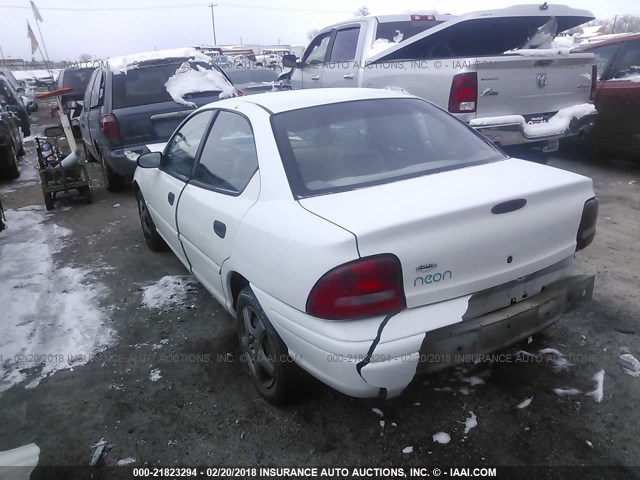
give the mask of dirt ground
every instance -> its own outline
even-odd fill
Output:
[[[618,360],[625,351],[640,358],[640,164],[571,147],[562,149],[549,164],[592,177],[600,202],[598,233],[593,244],[577,256],[580,271],[597,274],[593,302],[565,317],[523,348],[533,353],[545,348],[559,349],[574,365],[556,372],[552,356],[538,362],[479,364],[416,379],[401,397],[388,401],[351,399],[309,378],[301,383],[299,401],[278,409],[260,399],[243,364],[236,360],[240,354],[233,321],[203,288],[196,284],[187,289],[185,301],[160,309],[142,307],[142,289],[166,276],[189,274],[172,253],[152,253],[144,243],[134,199],[130,189],[112,195],[104,189],[101,171],[95,162],[88,165],[93,181],[94,203],[88,206],[73,196],[62,198],[45,220],[72,231],[54,257],[56,266],[88,269],[86,282],[104,285],[106,293],[100,297],[100,308],[114,332],[112,345],[84,365],[56,372],[28,390],[24,381],[0,394],[0,451],[35,442],[41,449],[39,465],[87,465],[100,438],[108,444],[96,469],[131,457],[135,465],[277,465],[378,466],[401,465],[514,466],[640,466],[640,380],[625,373]],[[42,194],[34,171],[35,149],[29,142],[20,179],[0,182],[0,196],[6,209],[43,208]],[[604,397],[599,404],[589,395],[558,396],[553,389],[572,387],[587,393],[594,388],[593,375],[604,369]],[[34,118],[36,133],[48,119],[45,106]],[[434,443],[433,434],[446,431],[452,439],[448,444]],[[465,419],[476,416],[478,424],[465,435]],[[587,469],[582,478],[603,478],[601,470]],[[624,469],[618,478],[634,478],[638,471]],[[531,397],[531,403],[524,409],[517,406]],[[10,226],[0,236],[14,234]],[[150,379],[155,369],[161,378]],[[413,453],[402,453],[410,445]]]

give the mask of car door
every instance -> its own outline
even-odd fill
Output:
[[[357,87],[357,65],[356,58],[358,58],[357,53],[361,31],[360,24],[353,25],[342,27],[336,31],[331,45],[327,63],[324,65],[321,82],[322,88],[346,87]]]
[[[149,170],[148,177],[144,184],[148,186],[143,192],[149,210],[158,232],[181,261],[190,269],[190,266],[179,239],[176,212],[181,194],[191,175],[196,156],[213,114],[212,110],[208,110],[197,113],[185,121],[176,131],[168,143],[162,156],[160,168]]]
[[[640,148],[640,88],[640,40],[622,42],[620,50],[613,57],[598,86],[596,105],[599,115],[597,137],[598,141],[619,146],[627,146],[635,149]],[[608,45],[591,50],[598,56],[606,53],[606,47],[611,47],[615,45]]]
[[[203,285],[224,305],[225,300],[221,276],[222,265],[230,255],[237,230],[242,218],[258,198],[260,185],[258,172],[258,161],[253,132],[249,120],[241,114],[222,109],[217,114],[203,147],[192,178],[181,195],[178,210],[178,224],[180,237],[194,274]]]
[[[298,68],[292,73],[290,83],[292,89],[298,89],[319,88],[321,84],[324,68],[327,58],[329,44],[332,38],[333,31],[329,30],[318,35],[310,44],[304,54],[301,61],[302,67]]]
[[[82,110],[79,121],[82,139],[88,150],[95,158],[98,158],[98,153],[95,148],[95,145],[93,141],[90,122],[92,110],[94,111],[99,110],[99,102],[101,82],[102,73],[98,68],[94,73],[85,92]],[[99,117],[95,120],[99,121]]]

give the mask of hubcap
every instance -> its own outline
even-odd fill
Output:
[[[149,223],[149,216],[146,204],[142,198],[139,198],[138,201],[139,213],[142,227],[145,238],[150,238],[151,229]]]
[[[241,327],[241,345],[251,372],[255,379],[265,388],[271,388],[275,382],[275,366],[273,360],[269,339],[263,323],[261,319],[252,308],[247,306],[243,308],[242,315],[243,321]]]

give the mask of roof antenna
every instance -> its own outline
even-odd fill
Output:
[[[540,5],[539,9],[545,11],[543,10],[547,10],[549,8],[548,6],[548,2],[545,2],[541,5]]]

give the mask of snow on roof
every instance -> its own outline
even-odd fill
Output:
[[[178,68],[173,76],[169,78],[165,84],[165,88],[175,102],[193,108],[197,108],[196,104],[185,99],[186,94],[212,91],[215,92],[220,92],[219,99],[234,97],[235,89],[219,71],[214,69],[206,69],[196,64],[197,70],[191,68],[187,61]]]
[[[107,63],[111,71],[115,74],[126,73],[128,69],[137,68],[140,63],[153,60],[169,59],[174,58],[191,58],[198,61],[209,63],[211,59],[203,53],[191,47],[182,48],[145,52],[128,55],[109,58]]]

